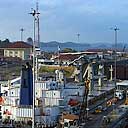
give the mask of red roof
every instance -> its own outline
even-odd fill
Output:
[[[70,60],[71,61],[79,57],[81,55],[77,55],[67,54],[60,54],[59,57],[60,60]],[[58,59],[58,57],[55,58]]]
[[[26,43],[22,41],[16,41],[18,42],[10,43],[9,46],[8,44],[6,48],[32,48],[32,45]]]
[[[79,119],[78,115],[70,114],[64,114],[63,117],[63,119],[66,119],[74,121],[75,120]]]
[[[74,99],[70,99],[68,103],[68,105],[73,106],[75,106],[79,104],[79,102],[78,101]]]
[[[90,52],[102,52],[106,50],[104,49],[88,49],[85,51]]]

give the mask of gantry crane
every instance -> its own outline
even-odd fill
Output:
[[[90,93],[94,88],[94,81],[93,83],[94,77],[94,73],[93,64],[97,63],[97,62],[101,63],[97,58],[96,56],[94,59],[94,57],[90,59],[88,56],[88,58],[82,55],[83,56],[81,56],[77,59],[75,59],[75,60],[71,62],[71,64],[76,63],[80,63],[81,61],[81,65],[79,66],[83,66],[84,64],[88,65],[87,66],[84,72],[83,71],[80,71],[81,74],[83,72],[82,77],[84,81],[85,90],[84,91],[82,102],[79,107],[80,108],[79,113],[79,119],[78,123],[81,124],[79,123],[85,122],[86,119],[88,119],[88,110],[89,112],[88,103],[88,95],[92,93]],[[103,67],[104,66],[100,64],[99,67],[98,75],[97,79],[99,77],[100,79],[99,82],[101,86],[101,76],[103,76],[102,72],[101,74],[101,70]],[[84,59],[85,60],[83,65],[83,63],[82,63],[81,59]]]

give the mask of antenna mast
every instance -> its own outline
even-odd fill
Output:
[[[38,0],[37,0],[36,5],[36,44],[38,45],[36,45],[40,50],[40,45],[39,47],[40,41],[40,31],[39,18],[39,13],[40,15],[39,10],[39,5]],[[35,76],[36,82],[38,79],[38,56],[39,54],[37,50],[36,53],[36,58],[35,56],[36,60],[36,71],[35,69],[36,73]]]
[[[38,0],[37,0],[36,5],[37,18],[37,47],[40,47],[40,24],[39,13],[40,15],[39,10],[39,4]]]
[[[33,119],[32,122],[33,120],[32,127],[33,128],[35,128],[35,81],[37,80],[38,74],[37,76],[38,70],[38,65],[37,58],[36,45],[35,46],[36,41],[36,24],[38,24],[39,19],[39,15],[40,13],[38,11],[38,5],[35,11],[32,7],[32,12],[28,14],[31,14],[33,17],[33,23],[34,23],[33,27],[34,31],[33,29],[34,33],[33,31],[34,36],[33,34],[34,38],[33,36],[34,39],[33,44],[33,110],[32,119]],[[36,68],[35,65],[35,58],[36,60]],[[39,26],[38,29],[37,30],[39,30]],[[39,37],[38,40],[39,42]]]

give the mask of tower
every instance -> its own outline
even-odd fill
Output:
[[[40,15],[39,10],[39,5],[38,0],[37,0],[36,5],[36,34],[35,32],[36,36],[36,40],[35,38],[36,42],[35,41],[37,49],[36,47],[35,49],[35,55],[36,53],[35,57],[36,61],[35,59],[36,66],[35,64],[35,80],[38,81],[38,67],[39,69],[38,64],[38,57],[40,54],[40,24],[39,13]]]
[[[37,0],[36,5],[36,27],[37,25],[36,30],[36,36],[37,34],[36,39],[36,45],[39,49],[40,45],[40,24],[39,13],[40,15],[39,10],[39,5],[38,0]]]

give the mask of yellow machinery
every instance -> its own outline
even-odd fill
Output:
[[[89,89],[90,81],[88,78],[85,82],[85,91],[83,96],[83,100],[81,105],[80,108],[79,118],[79,122],[83,122],[81,121],[84,120],[88,117],[88,110],[87,112],[88,106],[88,100],[87,102],[88,98]]]
[[[95,109],[95,113],[101,113],[102,111],[102,106],[98,106],[98,107],[99,108]]]

